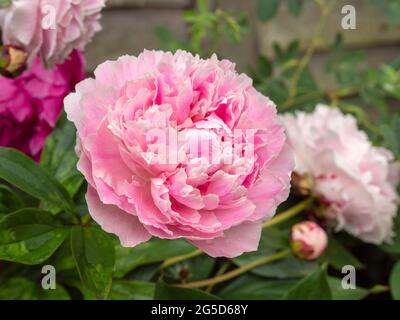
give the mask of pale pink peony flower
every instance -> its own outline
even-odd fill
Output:
[[[231,257],[257,249],[261,232],[261,220],[270,218],[278,205],[287,198],[290,185],[290,175],[294,164],[291,154],[286,147],[284,130],[277,117],[275,105],[253,88],[251,79],[243,74],[237,74],[232,63],[226,60],[218,61],[215,55],[206,61],[181,50],[174,54],[157,51],[145,51],[137,57],[127,56],[101,64],[95,71],[95,79],[88,79],[77,85],[76,92],[65,98],[65,108],[69,119],[75,123],[78,133],[79,169],[89,182],[87,201],[90,213],[103,229],[118,236],[123,246],[134,246],[149,239],[153,236],[169,239],[184,238],[210,255]],[[198,147],[202,143],[208,147]]]
[[[337,109],[322,105],[318,105],[313,113],[309,114],[299,111],[296,115],[288,114],[281,117],[286,128],[289,142],[295,154],[295,172],[299,174],[311,174],[314,179],[313,194],[318,197],[326,205],[325,217],[336,221],[336,230],[344,230],[366,242],[378,244],[389,240],[393,236],[392,227],[396,211],[397,194],[395,188],[398,182],[397,173],[398,165],[393,162],[394,158],[392,153],[388,150],[373,146],[364,132],[358,129],[356,120],[351,114],[344,115]]]
[[[82,54],[74,50],[70,57],[61,65],[56,65],[53,70],[45,70],[42,65],[39,59],[35,59],[30,68],[14,79],[0,76],[0,146],[5,147],[12,147],[20,150],[37,161],[39,160],[41,152],[45,139],[55,126],[59,115],[62,110],[64,97],[73,90],[75,84],[84,78],[84,63]]]
[[[0,10],[0,29],[2,29],[2,36],[3,44],[10,45],[14,45],[24,49],[28,52],[29,56],[28,62],[32,62],[35,57],[39,56],[44,64],[51,67],[55,64],[62,63],[71,53],[73,49],[83,50],[85,46],[92,38],[95,33],[101,29],[101,27],[98,21],[101,15],[100,11],[105,4],[105,0],[12,0],[11,6],[5,9]]]
[[[319,225],[314,222],[310,221],[303,221],[292,226],[290,233],[290,243],[293,254],[302,259],[308,260],[312,260],[316,259],[321,256],[326,248],[328,242],[328,238],[326,233]]]

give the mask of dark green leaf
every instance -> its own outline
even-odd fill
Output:
[[[25,202],[21,200],[16,193],[15,193],[9,187],[0,184],[0,213],[9,213],[17,210],[23,207]]]
[[[271,19],[276,15],[279,5],[279,0],[257,0],[257,12],[258,16],[261,21],[266,22]]]
[[[196,281],[208,278],[214,266],[215,259],[210,257],[206,255],[200,255],[202,256],[195,257],[177,264],[173,265],[165,270],[165,276],[172,279],[177,280],[184,280],[189,282]]]
[[[162,261],[175,256],[186,254],[196,249],[184,240],[163,240],[154,238],[151,240],[132,248],[126,248],[119,246],[116,247],[116,256],[115,277],[122,277],[135,268],[141,265],[149,264]]]
[[[332,295],[331,290],[329,286],[327,277],[325,269],[317,268],[314,272],[310,274],[301,280],[285,295],[284,300],[328,300],[332,299]]]
[[[302,9],[303,3],[303,1],[301,0],[287,0],[289,12],[294,16],[297,17],[300,15]]]
[[[47,139],[42,153],[41,166],[49,173],[64,185],[72,197],[74,196],[83,180],[83,176],[77,171],[76,166],[78,158],[75,152],[76,136],[76,130],[73,124],[66,119],[65,114],[64,113],[57,123],[57,127]]]
[[[218,296],[224,299],[241,300],[241,299],[262,300],[279,300],[293,287],[297,284],[298,280],[279,280],[267,279],[260,277],[247,274],[235,280],[218,292]]]
[[[344,265],[351,265],[358,269],[363,267],[363,264],[344,247],[343,248],[342,244],[332,237],[329,240],[328,246],[325,253],[325,257],[327,258],[329,264],[333,267],[339,271],[341,271]]]
[[[254,274],[266,277],[284,279],[302,277],[312,272],[317,266],[316,262],[312,262],[301,260],[289,255],[283,259],[269,264],[263,265],[252,270],[250,272]],[[258,250],[255,252],[246,253],[238,257],[233,259],[234,263],[240,266],[244,265],[253,261],[271,254],[277,249],[280,249],[288,247],[288,230],[281,230],[273,228],[266,228],[263,232]]]
[[[159,282],[156,286],[154,299],[165,300],[217,300],[220,299],[216,296],[197,289],[180,288],[167,285],[163,283]]]
[[[153,299],[155,290],[155,284],[153,283],[140,281],[126,280],[114,280],[113,282],[111,291],[109,297],[112,300],[149,300]]]
[[[72,253],[76,263],[80,277],[85,287],[92,292],[98,299],[106,299],[110,290],[112,282],[112,275],[115,262],[115,251],[112,237],[97,227],[74,227],[71,232],[71,245]]]
[[[49,175],[31,159],[20,152],[16,150],[7,148],[0,148],[0,177],[30,195],[58,207],[68,210],[73,210],[73,206],[72,201],[67,192],[54,178]]]
[[[0,285],[0,300],[69,300],[70,297],[67,291],[61,285],[57,284],[56,289],[52,289],[46,290],[40,287],[40,285],[36,283],[29,279],[20,277],[15,277],[9,279],[4,283]]]
[[[342,286],[341,279],[334,278],[332,277],[328,277],[328,283],[331,290],[333,300],[360,300],[364,298],[368,295],[368,290],[358,287],[354,289],[344,289]]]
[[[398,261],[394,266],[391,272],[389,281],[391,293],[393,298],[397,300],[400,300],[400,261]]]
[[[38,264],[48,259],[63,242],[69,230],[64,227],[48,212],[36,209],[23,209],[4,217],[0,222],[0,259],[17,262],[30,265]]]

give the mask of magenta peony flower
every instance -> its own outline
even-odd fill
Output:
[[[311,221],[303,221],[292,226],[290,233],[290,243],[293,254],[302,259],[308,260],[312,260],[316,259],[321,256],[326,248],[328,242],[328,238],[326,232],[317,224]]]
[[[344,115],[337,109],[322,105],[318,105],[315,111],[310,114],[299,112],[295,115],[287,114],[282,117],[288,136],[289,142],[294,151],[296,163],[295,170],[298,174],[311,174],[315,180],[311,192],[319,198],[326,208],[324,214],[326,218],[336,221],[336,230],[344,230],[364,241],[378,244],[391,239],[393,221],[396,211],[397,194],[394,188],[398,181],[397,175],[398,165],[393,163],[393,156],[391,152],[385,149],[373,146],[364,132],[358,129],[356,119],[351,115]]]
[[[83,50],[85,46],[91,39],[95,33],[101,29],[100,25],[98,21],[101,15],[100,11],[105,4],[105,0],[12,0],[12,5],[8,8],[0,10],[0,28],[2,31],[3,44],[14,45],[23,48],[29,53],[29,57],[28,61],[31,62],[38,55],[46,66],[52,66],[63,62],[71,53],[73,49]]]
[[[124,246],[134,246],[149,239],[153,236],[169,239],[184,238],[210,255],[232,257],[257,248],[261,232],[261,220],[272,217],[277,206],[288,197],[293,158],[285,145],[284,130],[277,117],[275,105],[253,88],[249,77],[235,73],[233,64],[226,60],[220,61],[214,56],[207,61],[183,51],[174,54],[157,51],[146,51],[137,57],[127,56],[101,64],[95,71],[95,79],[88,79],[77,85],[76,92],[65,98],[65,108],[69,119],[75,123],[78,132],[79,168],[89,182],[87,201],[91,215],[106,231],[116,234]]]
[[[61,65],[57,65],[52,71],[43,69],[39,59],[35,59],[31,67],[16,78],[8,78],[0,76],[0,146],[17,148],[34,159],[39,160],[41,151],[46,137],[54,127],[63,106],[63,100],[66,95],[73,90],[76,83],[83,79],[84,75],[84,67],[83,56],[75,50],[69,58]]]

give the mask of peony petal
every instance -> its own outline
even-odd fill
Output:
[[[240,255],[246,252],[256,251],[260,240],[262,228],[260,223],[246,222],[224,231],[224,236],[208,240],[191,240],[190,242],[209,255],[213,257],[227,257],[232,258]]]
[[[128,247],[133,247],[141,243],[149,240],[151,236],[147,230],[143,226],[135,215],[129,214],[112,205],[105,205],[100,200],[95,189],[89,186],[86,196],[89,211],[94,220],[107,232],[112,233],[118,236],[123,246]]]

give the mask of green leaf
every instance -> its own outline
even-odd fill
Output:
[[[284,300],[328,300],[332,299],[332,294],[329,286],[327,277],[325,269],[319,268],[312,273],[307,276],[301,280],[285,295]]]
[[[257,275],[265,277],[282,279],[303,277],[312,272],[317,266],[317,262],[301,260],[290,255],[282,259],[272,263],[260,266],[251,270],[250,272]],[[233,259],[234,263],[240,266],[242,266],[272,253],[276,250],[288,247],[288,230],[281,230],[274,228],[268,228],[263,231],[262,237],[257,251],[255,252],[246,253],[238,257]]]
[[[132,248],[125,248],[118,245],[116,248],[116,258],[115,275],[118,279],[122,277],[132,270],[139,266],[163,261],[164,260],[176,256],[186,254],[195,250],[195,248],[184,240],[163,240],[154,238],[151,240]]]
[[[341,280],[333,277],[328,277],[328,283],[331,290],[333,300],[360,300],[364,298],[368,295],[368,290],[363,288],[357,287],[354,289],[343,289],[342,285]]]
[[[266,22],[271,19],[276,15],[279,5],[279,0],[257,0],[257,12],[258,16],[261,21]]]
[[[240,277],[229,284],[220,291],[218,292],[218,296],[224,299],[233,300],[240,300],[244,299],[257,300],[279,300],[292,288],[297,284],[298,280],[279,280],[267,279],[249,274]]]
[[[392,254],[400,255],[400,217],[399,208],[396,216],[394,220],[394,225],[393,230],[395,234],[394,238],[390,244],[385,244],[381,245],[381,248],[385,251]]]
[[[400,261],[398,261],[394,266],[391,272],[389,280],[390,288],[393,299],[400,300]]]
[[[201,255],[196,257],[195,257],[173,265],[169,267],[165,270],[165,277],[169,279],[170,278],[174,280],[180,281],[184,280],[188,282],[196,281],[206,279],[210,276],[215,263],[215,259],[210,257],[206,255]]]
[[[154,299],[159,300],[217,300],[221,298],[197,289],[180,288],[167,285],[167,284],[159,282],[156,286]]]
[[[300,14],[302,9],[303,3],[303,1],[301,0],[287,0],[288,7],[289,11],[293,16],[298,17]]]
[[[37,284],[31,280],[26,278],[19,277],[15,277],[9,279],[0,285],[0,300],[68,300],[71,298],[65,288],[58,284],[56,284],[56,289],[52,289],[46,290],[42,288]]]
[[[17,210],[23,207],[24,206],[24,202],[18,197],[16,193],[15,193],[8,187],[4,185],[0,185],[0,213],[9,213]]]
[[[362,263],[344,247],[343,248],[342,244],[332,237],[329,240],[328,246],[325,252],[325,257],[327,258],[328,262],[331,266],[337,270],[341,271],[343,266],[348,265],[353,265],[357,270],[364,267]]]
[[[71,235],[71,245],[72,253],[76,263],[80,277],[85,287],[92,292],[99,299],[103,299],[107,298],[109,292],[112,284],[112,275],[115,262],[115,251],[112,237],[97,227],[77,227],[72,228]]]
[[[60,182],[61,182],[68,191],[72,198],[78,190],[84,179],[82,175],[77,170],[76,166],[78,158],[75,152],[76,136],[76,130],[73,124],[67,120],[64,113],[60,118],[57,124],[57,128],[53,132],[46,140],[42,155],[41,164],[43,168]]]
[[[68,193],[54,178],[49,175],[31,159],[20,152],[16,150],[8,148],[0,148],[0,177],[30,195],[58,207],[71,211],[73,210],[73,203]]]
[[[155,284],[153,283],[140,281],[128,280],[114,280],[113,282],[111,291],[109,297],[112,300],[149,300],[153,299],[155,290]]]
[[[36,209],[24,209],[10,214],[4,217],[0,222],[0,259],[32,265],[41,263],[49,258],[63,242],[68,233],[68,229],[64,227],[49,213],[45,211]]]

